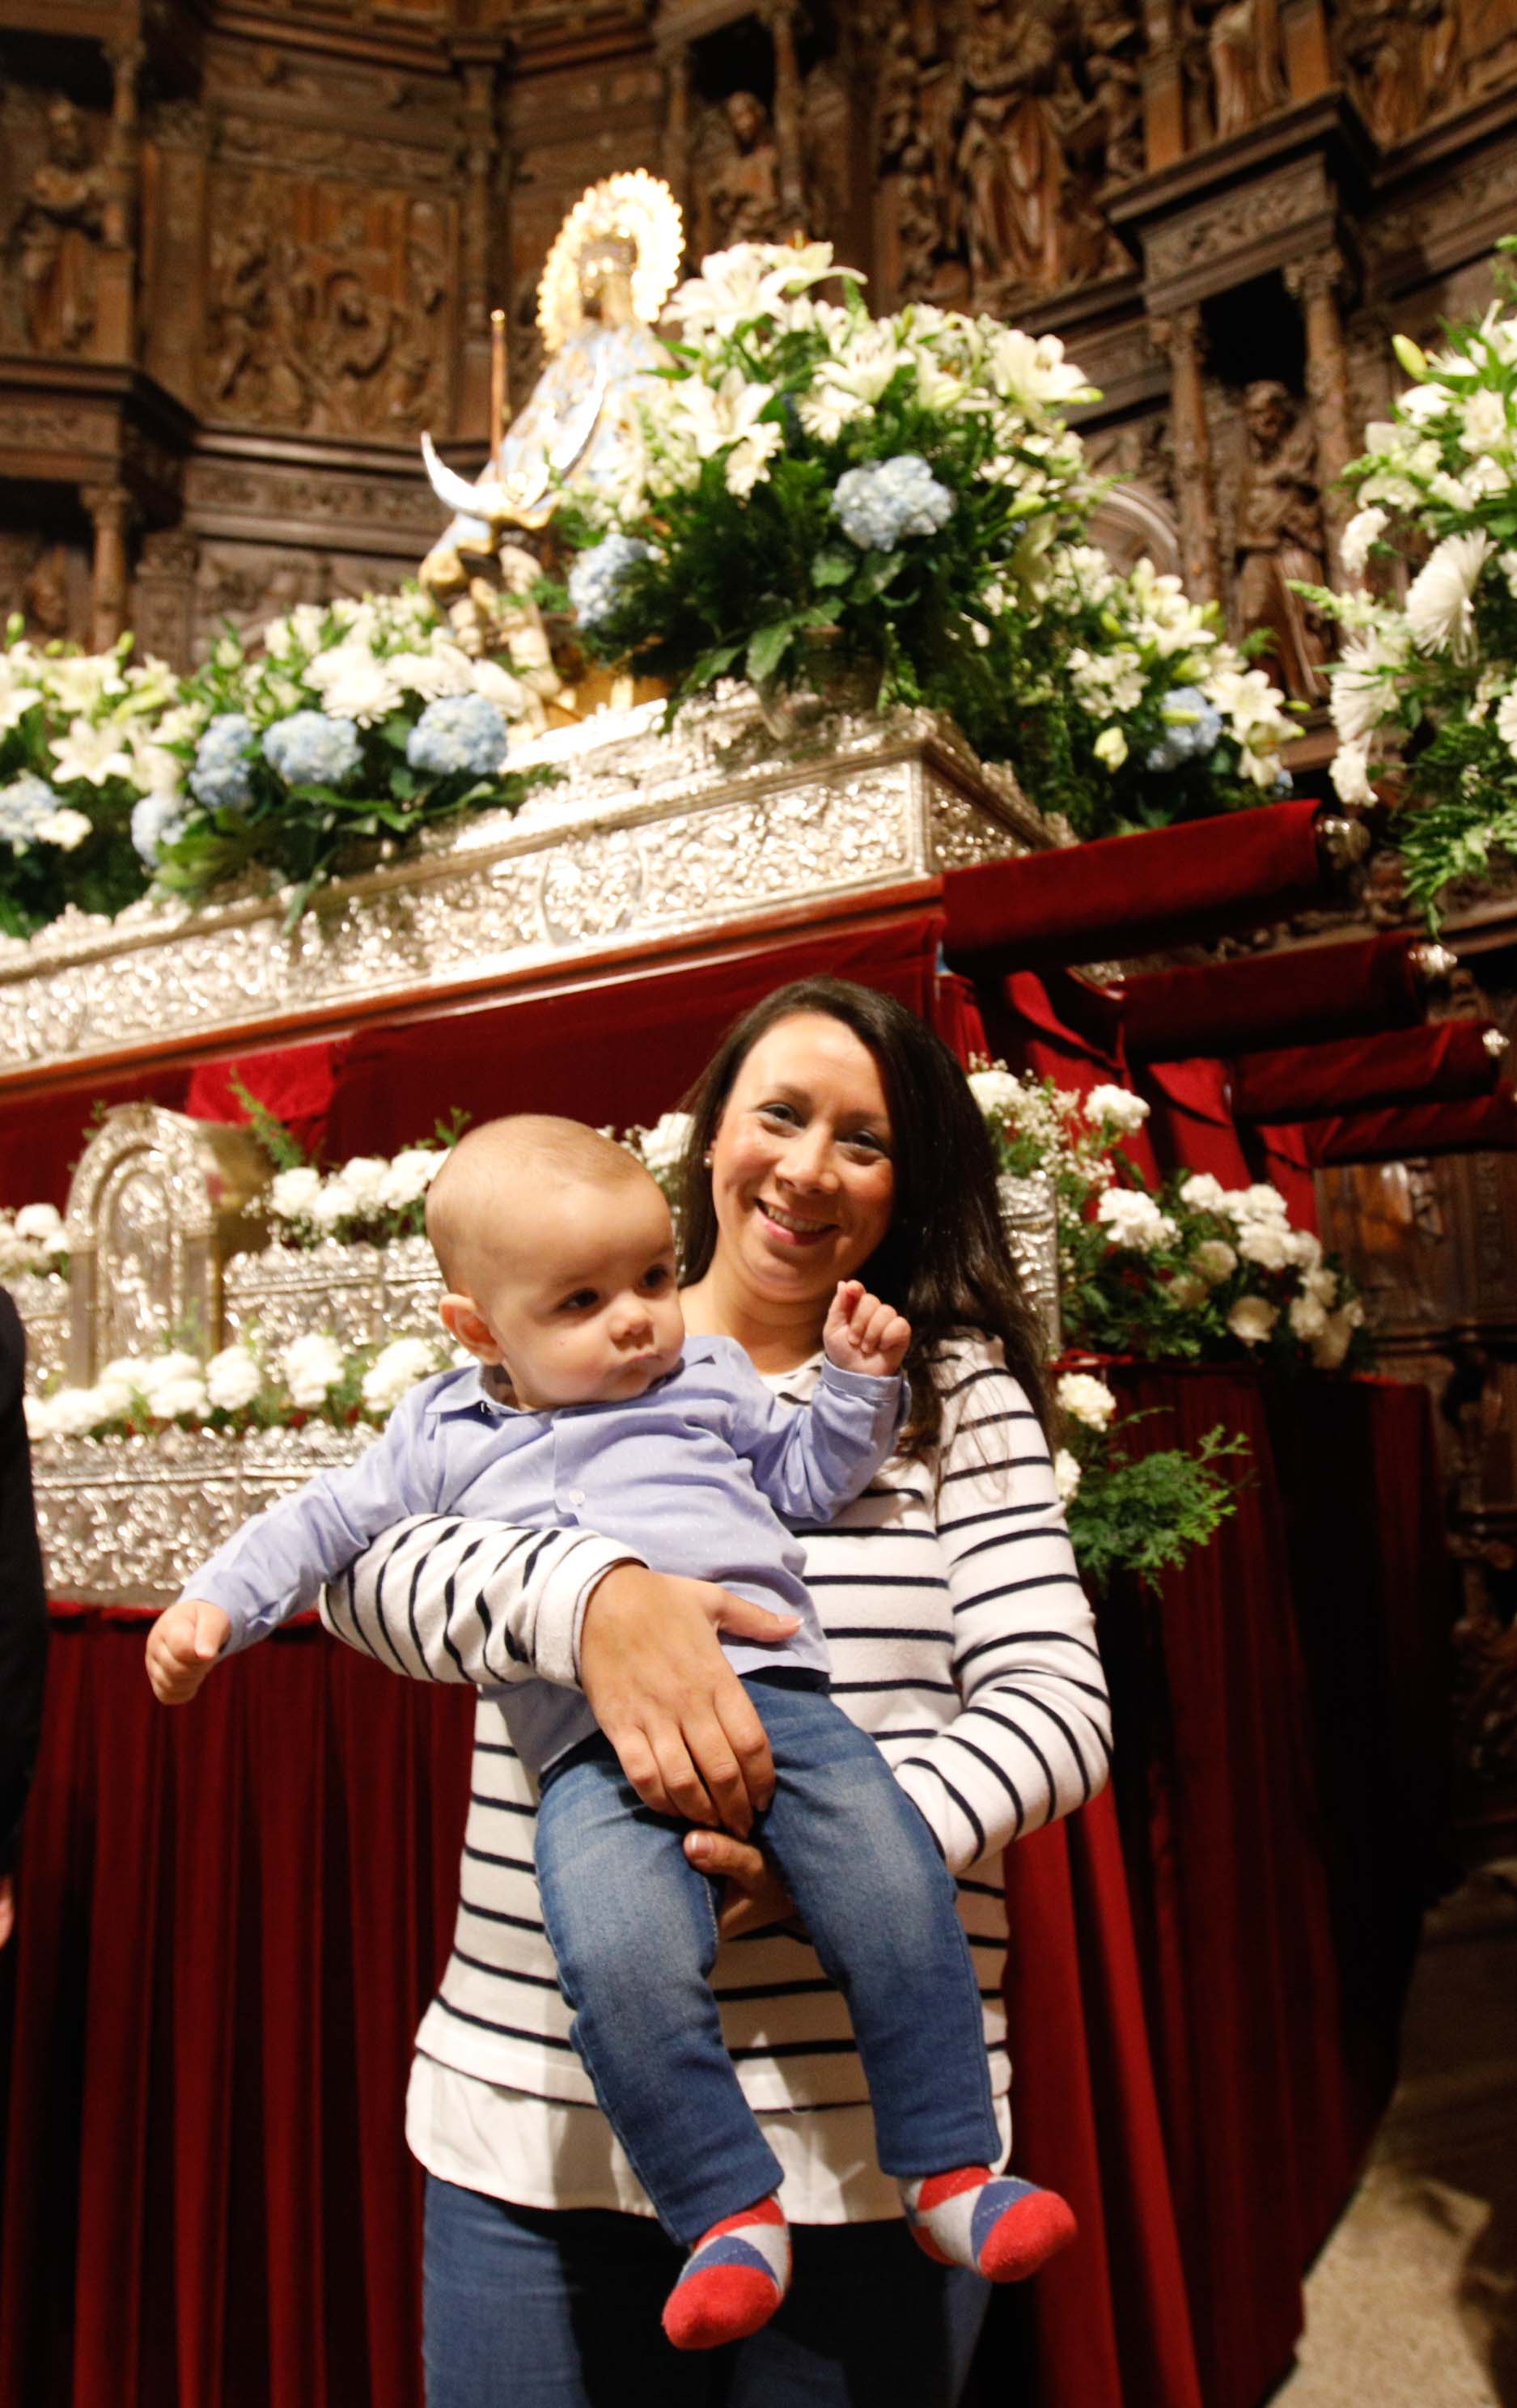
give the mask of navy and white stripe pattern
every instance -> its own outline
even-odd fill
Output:
[[[1106,1782],[1110,1719],[1092,1617],[1074,1568],[1046,1445],[1026,1399],[992,1342],[969,1334],[945,1349],[938,1372],[946,1404],[940,1444],[920,1459],[894,1458],[829,1529],[805,1532],[806,1575],[830,1641],[835,1697],[878,1742],[928,1822],[960,1884],[960,1912],[980,1972],[994,2087],[1009,2084],[1000,1978],[1008,1936],[999,1856],[1008,1842],[1083,1803]],[[577,1532],[523,1535],[476,1523],[420,1519],[378,1542],[333,1593],[323,1612],[334,1633],[400,1671],[481,1685],[454,1952],[417,2039],[422,2053],[493,2085],[567,2103],[592,2103],[542,1925],[533,1863],[534,1789],[509,1739],[496,1688],[572,1653],[586,1590],[623,1551]],[[828,2107],[866,2098],[846,2007],[806,1942],[770,1930],[725,1945],[712,1975],[729,2046],[750,2101],[758,2109]],[[787,1399],[808,1398],[817,1373],[811,1364],[779,1383]]]

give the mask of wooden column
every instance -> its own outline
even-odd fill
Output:
[[[136,358],[136,208],[139,165],[138,80],[144,54],[142,41],[133,38],[107,48],[113,81],[111,125],[105,155],[105,194],[93,347],[96,356],[120,363]]]
[[[456,436],[488,440],[491,382],[490,279],[490,236],[492,186],[497,149],[495,112],[496,60],[492,56],[463,61],[464,101],[461,120],[464,137],[460,292],[461,310],[461,359],[453,430]]]
[[[1211,456],[1202,374],[1206,338],[1199,306],[1194,304],[1151,322],[1152,337],[1168,354],[1171,373],[1171,402],[1177,494],[1186,585],[1193,599],[1203,602],[1220,599],[1216,520]]]
[[[687,242],[691,232],[689,214],[689,106],[691,64],[689,44],[681,42],[670,45],[662,57],[665,84],[665,113],[661,155],[663,175],[683,214]]]
[[[1144,53],[1141,66],[1144,119],[1146,167],[1150,173],[1179,161],[1186,148],[1181,56],[1173,0],[1146,0],[1144,14]]]
[[[1357,450],[1351,406],[1349,370],[1338,295],[1347,270],[1342,256],[1330,247],[1309,258],[1289,264],[1285,270],[1286,285],[1302,308],[1305,328],[1307,388],[1313,417],[1317,475],[1328,552],[1328,582],[1341,582],[1339,551],[1342,530],[1354,504],[1337,482]]]
[[[800,82],[794,38],[794,0],[768,0],[761,14],[772,38],[775,64],[774,122],[780,201],[792,231],[805,232],[806,203],[802,150]]]
[[[107,651],[115,644],[126,626],[128,595],[127,534],[132,507],[131,496],[123,485],[84,487],[81,495],[94,526],[92,647],[98,652]]]

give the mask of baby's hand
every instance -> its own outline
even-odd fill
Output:
[[[823,1341],[826,1357],[838,1369],[879,1377],[891,1376],[899,1370],[910,1342],[910,1325],[900,1315],[865,1289],[860,1282],[849,1281],[838,1284],[824,1327]]]
[[[147,1673],[156,1699],[169,1706],[191,1701],[216,1663],[231,1629],[230,1618],[222,1608],[205,1600],[182,1599],[165,1609],[153,1623],[146,1646]]]

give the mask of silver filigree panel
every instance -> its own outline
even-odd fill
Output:
[[[306,1250],[273,1244],[258,1254],[238,1257],[227,1266],[222,1287],[226,1342],[256,1336],[267,1351],[311,1332],[327,1333],[351,1350],[412,1334],[436,1336],[441,1279],[432,1248],[424,1237],[412,1237],[382,1246],[339,1243],[330,1239]]]
[[[996,1182],[1002,1218],[1025,1296],[1043,1325],[1050,1359],[1058,1355],[1063,1344],[1059,1278],[1057,1201],[1052,1181],[1040,1174],[1023,1178],[1003,1173]]]

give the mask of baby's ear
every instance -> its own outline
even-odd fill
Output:
[[[456,1342],[486,1362],[499,1361],[500,1348],[471,1297],[458,1293],[446,1293],[440,1300],[439,1312],[444,1326]]]

